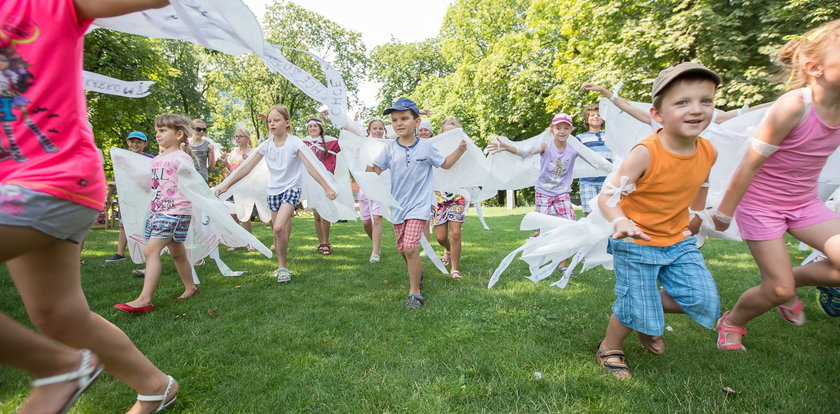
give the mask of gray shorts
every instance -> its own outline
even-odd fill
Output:
[[[0,225],[32,228],[60,240],[81,243],[94,221],[98,216],[99,212],[91,208],[17,185],[1,184],[0,189]]]

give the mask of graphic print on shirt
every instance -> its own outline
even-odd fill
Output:
[[[12,159],[18,162],[25,162],[28,158],[22,152],[16,140],[30,138],[28,137],[15,137],[12,126],[12,122],[17,122],[21,119],[15,114],[17,109],[28,128],[38,139],[41,146],[46,153],[58,152],[59,148],[41,130],[30,117],[28,106],[32,102],[23,95],[32,86],[34,77],[28,69],[30,64],[21,58],[16,49],[16,45],[30,43],[36,40],[39,36],[40,31],[37,25],[25,18],[14,16],[5,16],[0,23],[0,119],[6,139],[6,145],[0,137],[0,162]],[[50,110],[47,108],[39,107],[32,110],[32,114]],[[60,116],[50,113],[47,118]],[[59,133],[55,129],[46,132]]]
[[[175,194],[177,190],[176,182],[170,178],[176,172],[169,162],[165,162],[159,167],[152,167],[152,174],[151,189],[156,193],[151,203],[151,211],[155,212],[160,211],[166,211],[174,209],[176,201],[172,198]]]

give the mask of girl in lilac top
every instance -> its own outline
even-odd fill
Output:
[[[805,322],[802,302],[797,298],[796,287],[817,285],[840,286],[840,218],[817,198],[817,181],[829,155],[840,145],[840,113],[834,109],[840,107],[840,19],[818,27],[802,37],[791,41],[780,51],[780,60],[790,68],[789,92],[780,97],[768,113],[751,142],[751,147],[732,179],[720,205],[713,215],[717,229],[726,229],[734,213],[742,236],[750,248],[761,274],[761,284],[746,291],[731,311],[725,312],[718,322],[718,347],[723,350],[744,350],[742,340],[747,323],[775,306],[785,320],[797,326]],[[784,237],[785,231],[826,255],[829,260],[811,263],[792,269]]]

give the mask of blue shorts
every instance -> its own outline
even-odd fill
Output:
[[[152,213],[147,217],[144,230],[144,237],[147,242],[151,238],[165,239],[172,238],[173,241],[183,243],[186,239],[191,219],[191,215],[173,215],[158,213]]]
[[[302,188],[296,188],[294,189],[290,189],[276,195],[268,195],[267,202],[268,206],[271,211],[278,211],[282,204],[289,204],[294,208],[297,204],[301,198]]]
[[[590,200],[598,196],[602,188],[602,184],[592,184],[580,182],[579,185],[579,189],[581,200],[581,202],[584,213],[590,213],[592,210],[589,205]]]
[[[703,326],[713,329],[719,316],[720,308],[720,300],[715,282],[705,265],[703,256],[696,247],[696,237],[690,237],[673,245],[662,247],[640,245],[629,241],[609,239],[608,252],[613,255],[616,278],[615,292],[616,298],[612,310],[618,321],[627,327],[647,335],[662,335],[664,331],[664,315],[657,281],[688,316]]]

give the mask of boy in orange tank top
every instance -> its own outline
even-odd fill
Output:
[[[643,348],[656,355],[664,353],[664,313],[685,313],[701,325],[713,330],[720,308],[716,284],[704,263],[693,236],[699,227],[700,219],[690,219],[689,209],[700,210],[705,207],[709,173],[717,155],[710,142],[698,136],[712,120],[715,92],[722,78],[708,68],[692,62],[685,62],[662,71],[653,83],[651,117],[664,127],[635,145],[614,176],[608,179],[599,198],[599,206],[606,219],[613,224],[614,233],[607,249],[613,255],[616,278],[615,292],[616,296],[605,337],[598,345],[596,356],[598,363],[618,379],[629,379],[631,374],[622,349],[623,342],[633,331],[637,332]]]

